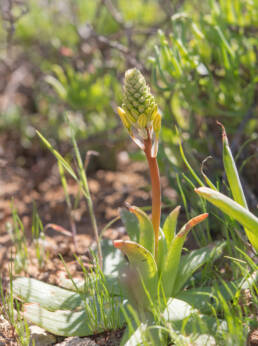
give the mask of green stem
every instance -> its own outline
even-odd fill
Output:
[[[160,178],[159,169],[156,157],[152,157],[151,155],[152,141],[150,137],[150,134],[148,132],[148,137],[144,142],[145,148],[144,146],[144,151],[148,162],[150,174],[152,189],[152,221],[155,237],[155,259],[157,259],[158,255],[158,248],[159,232],[161,212],[161,195]]]

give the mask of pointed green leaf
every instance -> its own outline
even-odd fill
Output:
[[[248,208],[245,196],[242,187],[238,173],[238,172],[229,144],[226,132],[224,127],[221,123],[217,122],[222,128],[223,153],[223,161],[224,167],[226,174],[234,200],[242,206],[248,209]]]
[[[171,242],[174,237],[176,230],[177,221],[181,206],[177,206],[167,217],[164,223],[163,227],[163,231],[167,242],[167,246],[169,246]]]
[[[138,220],[139,226],[139,244],[143,246],[146,249],[152,253],[150,254],[154,254],[154,232],[152,223],[150,219],[146,213],[142,210],[139,208],[135,206],[129,206],[129,211],[135,214]]]
[[[130,212],[126,209],[124,208],[120,208],[119,212],[120,214],[120,216],[125,226],[127,232],[129,236],[131,241],[139,242],[139,236],[140,232],[139,230],[139,226],[136,215]]]
[[[178,274],[176,278],[174,289],[174,294],[176,294],[181,291],[181,290],[187,281],[192,276],[194,272],[207,262],[212,261],[216,259],[221,256],[224,247],[226,243],[224,242],[218,242],[214,245],[209,245],[200,249],[194,250],[187,254],[182,256],[180,262]]]
[[[137,269],[147,287],[150,291],[155,290],[157,277],[157,266],[153,256],[150,252],[141,245],[137,243],[130,241],[116,240],[114,242],[114,246],[119,249],[127,256],[130,263],[133,268]]]
[[[237,221],[244,226],[249,240],[258,253],[258,218],[247,209],[228,197],[217,191],[215,191],[206,187],[202,187],[194,190],[194,191],[213,204],[221,210],[226,214]]]
[[[224,127],[221,123],[217,122],[222,128],[223,151],[223,161],[224,167],[229,184],[231,192],[233,196],[233,199],[243,207],[247,209],[248,209],[248,206],[246,200],[241,183],[236,165],[230,148],[226,132]],[[258,239],[257,241],[252,233],[248,228],[244,228],[250,241],[253,244],[257,242],[258,244]],[[256,247],[256,251],[258,251],[257,249]]]
[[[157,264],[158,268],[158,272],[160,273],[163,267],[165,259],[167,254],[167,250],[168,248],[165,236],[162,230],[160,229],[159,237],[158,254]]]
[[[209,215],[206,213],[195,217],[189,221],[181,228],[180,232],[176,235],[172,241],[168,250],[167,257],[166,256],[164,267],[161,273],[161,276],[164,290],[167,297],[172,296],[174,292],[174,286],[177,274],[181,256],[182,248],[187,235],[192,228],[199,223],[205,219]]]

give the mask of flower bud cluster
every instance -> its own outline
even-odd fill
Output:
[[[161,124],[161,117],[158,111],[158,108],[153,95],[151,94],[149,86],[146,83],[145,79],[139,70],[135,68],[127,70],[125,74],[124,85],[124,95],[122,107],[119,107],[118,110],[119,115],[125,127],[126,127],[130,134],[132,133],[132,127],[138,130],[140,137],[146,139],[148,135],[148,130],[152,131],[153,128],[157,138],[159,133]]]

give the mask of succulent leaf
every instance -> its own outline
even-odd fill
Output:
[[[101,308],[97,301],[95,302],[96,308],[91,311],[87,309],[79,310],[81,311],[62,310],[50,311],[44,308],[37,303],[24,304],[24,317],[29,321],[56,335],[65,336],[86,336],[102,332],[110,329],[115,326],[110,325],[114,319],[114,314],[118,314],[116,321],[117,325],[116,328],[122,327],[124,321],[122,312],[119,307],[122,301],[118,298],[112,304],[103,302],[101,303],[105,306],[106,322],[103,319],[100,312]],[[93,316],[95,312],[97,312],[97,316]],[[117,311],[113,310],[116,306]]]
[[[167,244],[165,236],[163,230],[160,229],[159,236],[159,241],[158,250],[159,248],[157,261],[158,269],[159,273],[160,273],[163,267],[165,258],[166,258],[167,252]]]
[[[208,214],[206,213],[197,216],[188,221],[181,229],[177,235],[173,239],[168,250],[167,257],[166,256],[164,267],[161,273],[161,277],[165,294],[168,297],[174,295],[174,288],[177,275],[179,267],[182,249],[185,240],[187,235],[193,227],[207,218]]]
[[[233,199],[243,207],[248,209],[248,206],[246,200],[241,183],[236,165],[230,148],[225,128],[221,123],[217,122],[222,128],[223,153],[223,162],[226,174],[230,187],[231,192],[233,196]],[[245,226],[245,231],[251,243],[253,244],[257,243],[257,240],[250,230]],[[258,251],[257,248],[256,246],[256,251]]]
[[[77,293],[52,285],[43,282],[35,279],[29,278],[21,277],[15,279],[12,284],[13,296],[19,299],[25,300],[25,302],[32,303],[38,303],[43,307],[47,309],[52,311],[59,310],[70,310],[78,308],[83,306],[83,302],[86,297]]]
[[[217,244],[211,245],[195,250],[193,250],[187,254],[182,256],[180,262],[178,274],[176,278],[174,289],[174,295],[181,291],[188,279],[192,277],[193,273],[206,263],[210,261],[214,261],[216,259],[221,256],[224,247],[226,243],[224,242],[218,242]]]
[[[135,242],[130,241],[116,240],[114,242],[114,246],[119,249],[127,256],[130,263],[133,268],[137,269],[144,283],[152,295],[156,292],[157,274],[157,266],[154,258],[152,254],[146,249],[141,245]]]
[[[224,212],[226,214],[236,220],[245,227],[248,238],[251,243],[256,251],[258,253],[258,218],[247,209],[243,207],[238,203],[223,194],[219,192],[206,187],[202,187],[194,190],[194,191]]]
[[[167,243],[168,247],[174,237],[176,230],[177,221],[181,206],[177,206],[167,217],[165,221],[163,226],[163,230]]]
[[[136,215],[132,213],[126,208],[120,208],[119,211],[120,216],[123,223],[129,236],[131,241],[139,242],[139,233],[140,235],[139,224]]]
[[[138,220],[139,224],[139,244],[151,252],[151,254],[154,254],[154,232],[152,223],[148,216],[144,211],[139,208],[135,206],[130,206],[132,207],[129,207],[130,212],[134,213],[136,216]]]
[[[218,292],[226,301],[231,301],[239,292],[241,290],[249,289],[257,286],[258,278],[258,271],[254,271],[246,280],[246,278],[238,280],[225,283],[218,282],[214,282],[212,286],[201,287],[188,289],[187,291],[181,291],[180,293],[176,294],[176,298],[180,299],[188,303],[194,307],[199,309],[203,313],[209,313],[215,310],[211,307],[215,307],[216,311],[221,311],[222,309],[221,302],[218,296]]]
[[[88,317],[84,310],[75,312],[69,311],[60,310],[54,311],[50,311],[42,307],[36,303],[30,303],[24,305],[24,316],[27,320],[56,335],[65,336],[87,336],[92,334],[92,329],[88,325],[89,318]],[[104,327],[98,327],[98,332],[102,332]]]
[[[229,144],[225,128],[224,127],[221,123],[217,122],[222,128],[222,132],[223,152],[223,162],[226,174],[230,187],[234,200],[238,203],[244,207],[248,209],[247,203],[245,197],[240,180],[237,169]]]

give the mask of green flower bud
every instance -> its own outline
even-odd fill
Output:
[[[132,108],[138,115],[145,114],[146,118],[150,121],[153,112],[156,106],[155,100],[149,89],[143,76],[140,71],[135,68],[129,70],[125,72],[124,87],[124,96],[122,108],[124,108],[126,112],[130,112]]]
[[[128,130],[131,134],[131,128],[134,127],[138,130],[141,137],[146,138],[147,136],[147,129],[153,129],[153,121],[157,121],[157,117],[161,117],[158,113],[158,108],[153,95],[151,94],[149,86],[146,83],[145,79],[139,70],[135,68],[127,70],[125,74],[124,85],[124,95],[122,107],[118,111],[124,125]],[[161,126],[155,126],[154,130],[157,137],[160,127]]]

